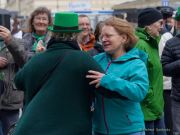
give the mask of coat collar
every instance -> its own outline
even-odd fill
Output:
[[[51,38],[48,43],[47,48],[48,49],[52,48],[53,47],[54,49],[54,45],[55,46],[63,48],[70,48],[76,50],[80,50],[80,48],[77,42],[75,41],[64,41],[56,40],[53,38]],[[59,45],[60,44],[62,45]]]

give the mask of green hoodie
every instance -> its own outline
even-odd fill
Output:
[[[144,51],[148,54],[148,59],[147,66],[149,78],[149,89],[148,93],[146,97],[141,104],[145,119],[145,121],[148,121],[155,120],[162,117],[163,113],[164,104],[163,95],[163,77],[162,66],[160,62],[160,59],[158,51],[158,46],[159,40],[160,38],[158,37],[155,39],[151,37],[147,34],[143,28],[137,28],[136,30],[136,34],[139,38],[138,43],[137,41],[136,47]]]

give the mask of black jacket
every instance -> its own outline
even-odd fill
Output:
[[[171,39],[167,41],[163,51],[161,59],[163,68],[163,72],[165,76],[169,76],[172,77],[172,98],[175,100],[180,101],[180,34],[177,35]]]

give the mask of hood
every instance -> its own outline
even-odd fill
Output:
[[[150,36],[145,30],[145,28],[143,28],[137,27],[136,30],[136,32],[135,32],[138,37],[143,40],[148,41],[149,41],[151,37]]]
[[[135,59],[140,59],[146,64],[147,64],[147,60],[148,56],[144,51],[138,49],[138,48],[134,48],[132,49],[123,55],[118,58],[114,60],[111,61],[114,62],[122,62],[129,61]],[[107,56],[110,61],[111,59],[111,58],[108,54]]]

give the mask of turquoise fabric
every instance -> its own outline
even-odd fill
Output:
[[[109,98],[104,97],[104,104],[102,101],[102,96],[97,93],[97,97],[95,105],[95,111],[93,117],[93,130],[98,133],[107,134],[107,128],[109,131],[109,135],[120,134],[126,134],[130,133],[137,132],[144,130],[144,119],[140,104],[146,95],[148,90],[148,76],[146,67],[145,62],[146,64],[147,55],[141,51],[137,49],[133,49],[128,52],[115,60],[111,60],[111,57],[105,53],[100,54],[95,56],[95,60],[101,65],[104,70],[106,70],[108,63],[111,62],[111,63],[107,71],[105,76],[101,79],[100,85],[111,91],[115,91],[123,96],[128,98],[127,100],[118,98]],[[142,60],[140,59],[139,55],[141,56]],[[105,125],[107,122],[107,127]],[[104,110],[103,108],[104,105]],[[105,121],[104,119],[105,116]]]

